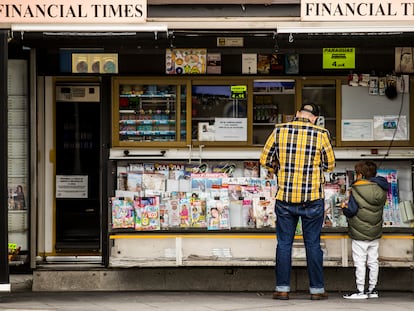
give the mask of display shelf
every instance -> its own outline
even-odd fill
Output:
[[[276,245],[276,234],[262,233],[233,233],[219,233],[200,234],[188,233],[145,233],[138,236],[127,234],[111,235],[113,246],[112,254],[110,258],[110,267],[150,267],[205,266],[274,266],[275,262],[274,253]],[[379,261],[382,267],[412,267],[414,260],[412,253],[414,237],[385,235],[381,240],[381,245]],[[346,233],[321,233],[321,244],[323,252],[323,266],[328,267],[352,267],[351,240]],[[306,267],[306,253],[302,236],[296,236],[293,246],[292,255],[292,266]]]
[[[267,138],[271,133],[274,128],[275,124],[285,122],[293,117],[295,110],[295,80],[254,80],[253,85],[253,145],[264,145]]]
[[[157,143],[184,144],[186,140],[186,84],[178,83],[170,79],[145,80],[141,78],[114,78],[113,82],[115,91],[113,107],[113,118],[115,122],[113,125],[113,146],[137,146],[141,144],[150,145],[156,145]]]

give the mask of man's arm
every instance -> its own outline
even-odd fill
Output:
[[[322,135],[322,167],[323,171],[329,172],[334,170],[335,166],[335,156],[334,151],[332,145],[330,141],[329,133],[327,132]]]
[[[278,165],[277,160],[275,157],[275,133],[273,132],[268,138],[262,151],[260,158],[260,164],[269,170],[270,172],[274,172]]]

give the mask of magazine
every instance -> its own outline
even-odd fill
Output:
[[[244,161],[243,164],[244,165],[243,176],[248,177],[260,177],[260,165],[259,161]]]
[[[243,227],[251,228],[255,228],[255,220],[253,206],[253,200],[251,199],[244,199],[242,202],[242,214],[243,212],[242,221],[243,221],[242,224]]]
[[[134,228],[134,205],[132,200],[124,199],[113,197],[112,200],[112,228],[116,229],[117,228]]]
[[[342,186],[339,183],[336,182],[332,183],[326,183],[324,189],[324,196],[325,194],[324,202],[325,210],[323,227],[330,227],[347,226],[347,221],[345,216],[342,211],[342,205],[346,203],[347,195],[344,191]]]
[[[134,192],[138,192],[142,191],[142,184],[143,174],[139,173],[132,172],[128,172],[127,177],[127,190],[130,191]]]
[[[191,212],[190,216],[191,220],[191,227],[204,228],[206,227],[206,201],[202,199],[196,198],[194,199],[190,199]]]
[[[159,197],[137,197],[134,199],[135,219],[135,230],[143,231],[152,230],[160,230],[160,225],[159,202]]]
[[[223,200],[209,199],[207,202],[207,226],[208,230],[217,230],[230,229],[229,201],[227,200]]]
[[[168,223],[170,228],[179,227],[180,225],[180,220],[179,199],[177,198],[171,198],[166,200],[167,211],[168,215]]]
[[[237,199],[239,200],[232,200],[230,201],[229,210],[231,227],[234,228],[243,227],[243,200]]]
[[[178,180],[184,178],[185,166],[184,164],[178,163],[170,163],[169,166],[169,174],[168,179],[174,180]]]
[[[180,227],[184,228],[190,226],[190,199],[184,198],[179,200],[179,209],[180,223]]]
[[[387,227],[400,226],[404,226],[401,220],[401,215],[398,207],[399,201],[399,196],[398,179],[397,170],[391,169],[377,169],[377,175],[386,178],[389,184],[389,187],[387,195],[387,200],[384,207],[383,217],[384,221],[384,226]]]
[[[271,227],[275,227],[276,217],[274,210],[275,202],[274,198],[266,197],[262,197],[258,198],[253,198],[253,207],[254,215],[256,226],[256,228]]]
[[[155,163],[154,166],[155,169],[154,172],[161,174],[165,176],[165,179],[168,179],[169,177],[169,164],[165,163]]]
[[[153,173],[144,173],[142,176],[142,189],[145,190],[152,190],[165,191],[166,189],[166,179],[165,175],[161,174]]]

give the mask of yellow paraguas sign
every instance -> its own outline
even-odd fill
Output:
[[[355,69],[355,48],[350,48],[323,48],[323,69]]]

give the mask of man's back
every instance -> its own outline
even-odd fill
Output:
[[[295,203],[310,201],[323,198],[323,190],[322,185],[324,181],[323,171],[332,171],[335,165],[335,160],[333,150],[329,138],[329,132],[324,128],[314,125],[308,119],[297,117],[292,122],[276,125],[273,133],[268,139],[260,160],[262,165],[269,166],[271,158],[276,159],[278,163],[277,169],[278,190],[276,199],[283,201]]]

